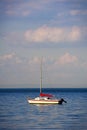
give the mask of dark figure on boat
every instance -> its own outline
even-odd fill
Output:
[[[68,103],[62,98],[60,99],[58,104],[62,104],[63,102]]]

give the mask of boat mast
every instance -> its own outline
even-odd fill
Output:
[[[41,62],[40,71],[40,94],[42,91],[42,60],[41,58]]]

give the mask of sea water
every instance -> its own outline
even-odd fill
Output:
[[[87,130],[87,89],[62,89],[56,88],[54,89],[44,89],[43,91],[46,93],[50,93],[54,95],[59,98],[64,98],[67,102],[68,103],[63,103],[63,105],[32,105],[27,102],[27,98],[30,97],[37,97],[39,94],[39,89],[0,89],[0,130],[41,130],[45,129],[49,130],[49,129],[53,130],[57,129],[58,130]]]

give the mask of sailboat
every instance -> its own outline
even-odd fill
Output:
[[[41,67],[41,72],[40,85],[40,93],[38,97],[31,99],[33,98],[28,98],[28,103],[31,104],[39,104],[43,105],[56,104],[62,104],[64,101],[66,104],[66,101],[62,98],[59,99],[55,98],[55,96],[51,94],[47,94],[42,92],[42,59],[41,61],[41,65],[40,69]]]

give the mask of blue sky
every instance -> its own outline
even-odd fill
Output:
[[[43,84],[56,84],[60,87],[87,87],[87,1],[85,0],[0,0],[0,57],[0,85],[19,84],[33,84],[35,88],[35,84],[39,84],[40,80],[40,60],[43,56]]]

